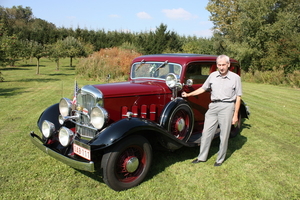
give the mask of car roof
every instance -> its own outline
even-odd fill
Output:
[[[210,62],[215,62],[217,57],[219,56],[215,55],[199,54],[179,53],[170,53],[168,54],[159,54],[143,55],[138,57],[134,59],[132,63],[144,61],[146,62],[151,61],[160,61],[162,62],[167,61],[181,64],[183,65],[190,62],[200,61],[203,62],[207,61]],[[230,59],[230,62],[234,63],[238,62],[236,60],[232,59]]]

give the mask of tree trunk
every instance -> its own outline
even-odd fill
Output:
[[[56,62],[56,70],[59,71],[59,59],[57,59]]]
[[[37,69],[36,74],[39,74],[39,58],[37,58]]]
[[[70,57],[70,67],[72,67],[72,57]]]

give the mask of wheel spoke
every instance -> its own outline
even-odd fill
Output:
[[[120,156],[118,160],[116,171],[116,175],[120,181],[125,182],[131,182],[138,178],[142,171],[144,164],[144,159],[145,161],[144,154],[144,153],[142,149],[138,147],[134,146],[127,148]],[[132,172],[128,171],[127,166],[126,168],[128,161],[129,163],[130,158],[134,158],[133,157],[138,159],[139,164],[137,167],[137,169]]]
[[[176,137],[181,140],[185,137],[189,130],[190,120],[189,115],[183,110],[179,110],[175,115],[173,120],[172,123],[171,127],[171,131],[175,137]]]

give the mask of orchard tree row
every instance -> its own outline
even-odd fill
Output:
[[[105,32],[103,29],[98,31],[82,29],[78,28],[74,30],[70,28],[58,28],[53,24],[41,19],[34,17],[30,7],[14,6],[11,8],[6,8],[0,7],[0,48],[1,54],[0,61],[6,64],[13,65],[17,59],[24,58],[34,57],[38,60],[42,57],[47,56],[55,61],[59,68],[59,58],[70,57],[70,65],[72,65],[72,58],[77,57],[83,57],[88,55],[95,51],[106,48],[118,47],[129,48],[143,54],[154,54],[166,52],[182,52],[211,54],[213,45],[210,39],[191,37],[181,37],[174,32],[168,31],[166,25],[162,24],[153,32],[147,32],[135,33],[112,31]],[[205,41],[203,43],[199,41]]]
[[[86,56],[95,51],[106,48],[119,47],[128,48],[143,54],[168,53],[226,54],[239,60],[244,71],[268,71],[280,68],[284,68],[285,73],[291,73],[296,70],[300,70],[300,0],[210,0],[209,1],[206,9],[211,13],[210,19],[214,25],[213,29],[214,33],[211,38],[201,38],[194,36],[180,36],[176,32],[168,30],[166,24],[161,24],[153,31],[136,33],[128,32],[97,30],[90,30],[78,28],[74,29],[71,28],[57,27],[53,24],[42,19],[35,18],[30,7],[15,6],[11,8],[5,8],[0,6],[0,62],[7,64],[12,64],[16,59],[32,57],[38,58],[46,55],[58,62],[60,57],[68,57],[72,58]]]

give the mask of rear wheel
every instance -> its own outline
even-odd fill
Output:
[[[152,158],[152,149],[147,139],[139,135],[129,136],[131,137],[126,138],[108,149],[107,153],[105,153],[103,157],[101,162],[101,166],[103,170],[103,179],[106,184],[113,189],[117,191],[125,190],[135,186],[141,183],[147,174],[149,170],[151,164]]]

